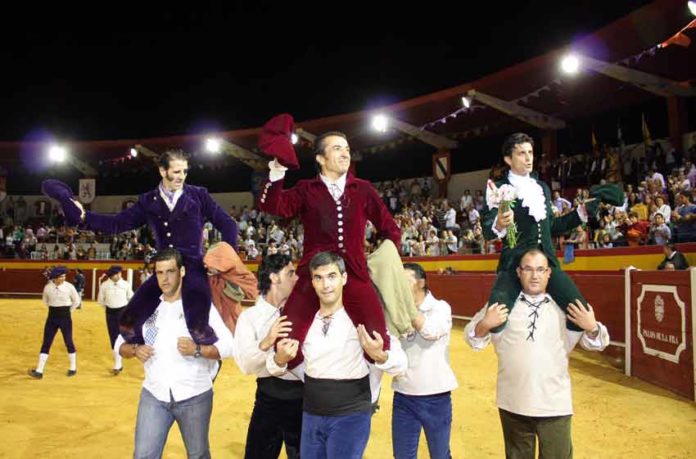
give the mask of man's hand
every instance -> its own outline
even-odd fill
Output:
[[[189,337],[179,337],[177,340],[177,349],[182,356],[193,356],[196,350],[196,345],[194,341]]]
[[[382,364],[386,362],[388,358],[388,354],[383,349],[384,342],[381,336],[377,331],[373,331],[374,340],[368,333],[364,325],[360,324],[357,328],[358,335],[361,346],[366,353],[376,362],[374,363]]]
[[[569,302],[567,316],[569,320],[584,330],[584,331],[593,335],[592,337],[596,337],[599,328],[595,317],[593,309],[588,302],[586,309],[580,301],[576,299],[574,304]]]
[[[490,331],[490,330],[506,322],[508,317],[509,311],[505,304],[494,303],[489,306],[483,319],[476,324],[475,331],[475,335],[478,337],[485,337]]]
[[[295,357],[299,348],[299,342],[300,341],[288,338],[283,338],[278,342],[275,355],[274,360],[277,365],[281,367],[285,365]]]
[[[155,354],[154,348],[148,345],[128,345],[130,346],[134,346],[134,354],[137,359],[142,363],[144,363]],[[123,344],[126,345],[128,344]]]
[[[508,210],[502,213],[500,207],[498,211],[497,218],[495,228],[500,232],[507,228],[513,221],[514,214],[512,210]]]
[[[284,315],[279,317],[275,320],[270,328],[268,333],[264,339],[259,344],[259,349],[264,352],[268,351],[271,348],[278,338],[286,338],[292,329],[291,326],[292,322],[285,320],[288,317]]]

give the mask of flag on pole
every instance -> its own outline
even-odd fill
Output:
[[[644,113],[642,115],[642,133],[644,142],[646,145],[650,145],[652,143],[651,136],[646,120]]]
[[[592,129],[591,137],[592,147],[593,151],[598,151],[599,149],[599,148],[597,140],[594,129],[594,126]]]

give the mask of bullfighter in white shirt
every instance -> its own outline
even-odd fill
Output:
[[[48,307],[48,315],[45,323],[43,340],[36,369],[29,370],[28,374],[35,379],[42,379],[45,365],[47,361],[52,343],[58,330],[60,330],[68,352],[69,362],[69,368],[66,376],[74,376],[77,370],[76,365],[76,349],[73,341],[71,311],[78,307],[80,303],[80,298],[74,286],[65,280],[68,270],[65,266],[56,266],[50,271],[49,276],[50,281],[46,284],[43,291],[42,300]]]
[[[110,348],[113,352],[114,364],[112,371],[113,375],[118,375],[122,370],[122,358],[117,349],[113,349],[119,333],[119,321],[122,313],[133,295],[133,291],[130,284],[122,278],[122,267],[117,265],[112,265],[104,276],[103,274],[100,280],[105,276],[109,278],[100,284],[97,301],[100,304],[105,307],[105,313],[106,321],[110,342]]]

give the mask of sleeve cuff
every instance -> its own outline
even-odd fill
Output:
[[[280,376],[284,374],[287,370],[287,364],[282,366],[277,365],[274,359],[275,352],[269,352],[266,361],[266,367],[269,373],[273,376]]]
[[[501,239],[505,238],[507,233],[507,229],[505,227],[502,231],[498,231],[496,227],[497,220],[497,216],[496,216],[493,221],[491,228],[494,234],[495,234]]]
[[[283,179],[288,168],[282,165],[275,159],[269,163],[269,179],[272,183]]]
[[[490,340],[490,333],[482,337],[477,337],[475,333],[475,325],[470,327],[467,334],[466,338],[471,347],[475,350],[479,351],[485,348],[489,344]]]
[[[610,341],[608,330],[601,322],[597,322],[599,328],[599,332],[595,338],[591,338],[587,332],[583,333],[582,340],[584,348],[588,350],[602,350],[608,346]]]

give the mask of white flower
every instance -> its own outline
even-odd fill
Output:
[[[498,188],[492,180],[488,180],[486,192],[486,201],[489,208],[497,208],[504,202],[511,202],[517,200],[517,194],[515,188],[509,184],[505,184]]]

